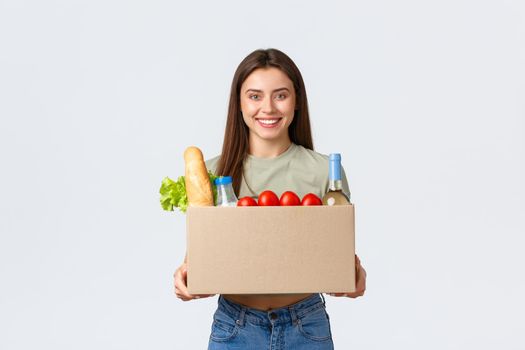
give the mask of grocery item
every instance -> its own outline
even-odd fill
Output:
[[[290,191],[285,191],[281,196],[279,201],[281,206],[297,206],[301,204],[301,200],[294,192]]]
[[[301,205],[304,206],[308,206],[321,205],[323,204],[321,199],[316,195],[312,193],[309,193],[305,195],[301,201]]]
[[[336,205],[346,205],[350,204],[350,200],[348,196],[344,193],[342,189],[341,168],[341,155],[337,153],[334,153],[329,155],[329,189],[327,193],[323,196],[322,200],[322,204],[331,206]]]
[[[279,206],[280,204],[279,199],[276,194],[273,191],[267,190],[261,193],[258,198],[258,205],[261,206]]]
[[[162,208],[167,211],[173,211],[176,207],[183,213],[185,213],[187,209],[188,205],[188,200],[186,190],[185,177],[180,175],[176,182],[168,177],[163,178],[159,193],[161,194],[160,201]],[[208,172],[210,183],[214,183],[216,177],[212,172]],[[215,186],[213,186],[213,192],[215,198],[217,192]]]
[[[258,206],[257,202],[251,197],[247,196],[246,197],[242,197],[237,203],[237,206]]]
[[[186,149],[184,153],[185,167],[185,183],[189,206],[213,206],[214,204],[212,189],[209,177],[201,150],[197,147],[191,146]]]
[[[228,207],[233,207],[237,206],[237,198],[232,187],[232,176],[222,176],[217,178],[216,178],[214,182],[217,187],[217,197],[215,202],[215,206]]]

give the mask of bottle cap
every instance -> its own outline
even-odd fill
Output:
[[[341,156],[340,153],[331,153],[329,157],[329,160],[341,160]]]
[[[232,182],[232,177],[230,176],[223,176],[216,178],[214,182],[216,186],[217,185],[224,185],[231,184]]]
[[[341,180],[341,155],[338,153],[331,153],[329,157],[329,179],[334,181],[338,181]]]

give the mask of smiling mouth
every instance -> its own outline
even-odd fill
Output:
[[[260,118],[256,118],[257,122],[263,126],[273,126],[277,124],[283,118],[263,118],[265,119]]]

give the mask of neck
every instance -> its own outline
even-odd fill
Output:
[[[249,154],[259,158],[273,158],[278,156],[286,151],[291,145],[291,141],[288,135],[281,140],[266,140],[255,137],[252,135],[250,135],[249,140]]]

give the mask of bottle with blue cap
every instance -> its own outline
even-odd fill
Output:
[[[328,192],[324,195],[322,199],[323,205],[327,205],[331,206],[336,205],[346,205],[350,204],[350,200],[348,196],[343,192],[341,172],[341,155],[338,153],[332,153],[329,157],[329,188]]]
[[[232,184],[232,176],[222,176],[217,178],[216,178],[214,182],[217,187],[217,196],[215,206],[232,207],[238,206],[236,205],[238,200],[233,189]]]

